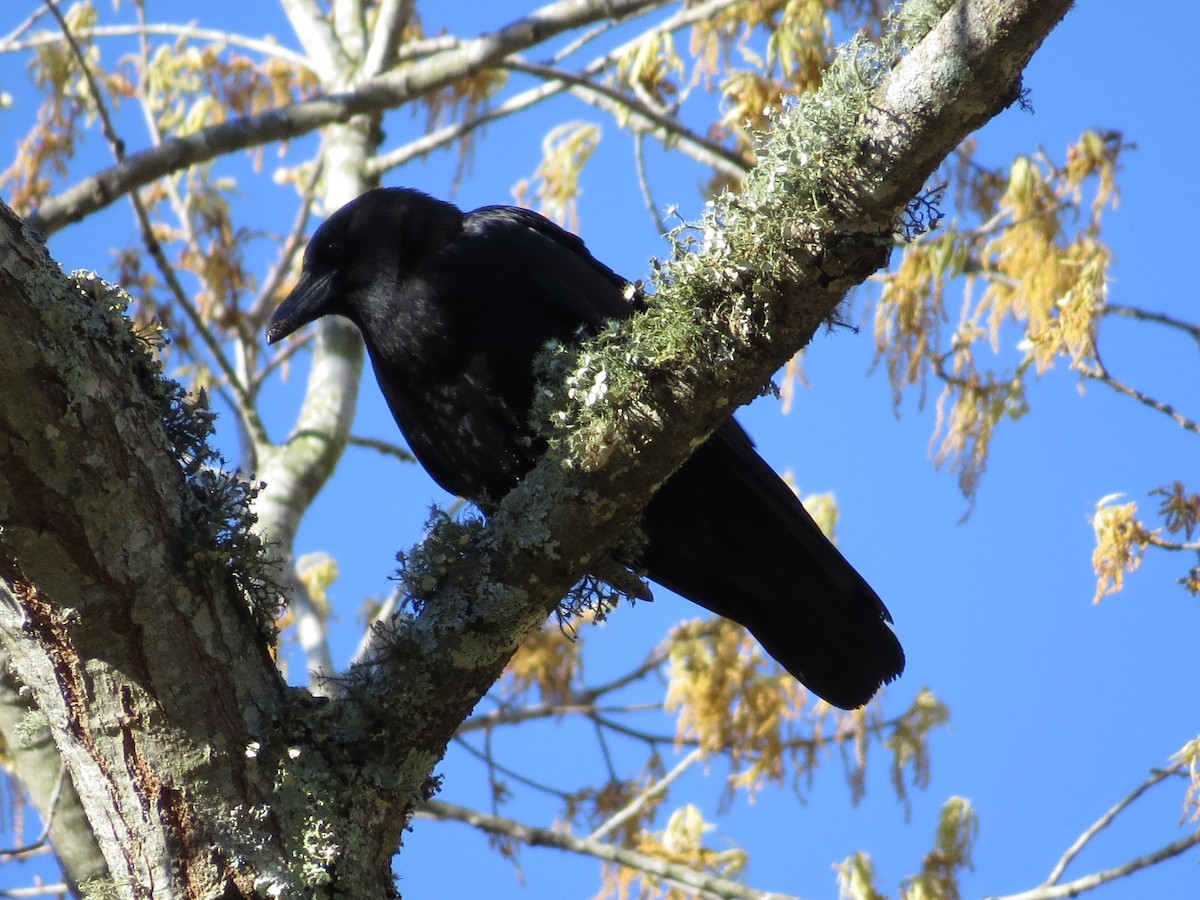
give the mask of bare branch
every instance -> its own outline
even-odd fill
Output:
[[[738,900],[797,900],[789,895],[759,891],[736,882],[703,873],[688,866],[668,862],[659,858],[598,841],[580,838],[561,832],[530,826],[508,818],[484,813],[443,801],[428,801],[417,814],[439,819],[460,821],[487,832],[512,838],[528,845],[554,848],[618,864],[673,883],[684,889],[699,892],[702,896]]]
[[[87,178],[45,202],[27,219],[33,228],[50,234],[114,202],[117,198],[168,173],[229,153],[275,141],[295,138],[336,122],[346,122],[357,114],[374,113],[400,106],[494,65],[508,55],[536,45],[561,32],[611,16],[627,15],[656,0],[558,0],[495,32],[486,34],[434,55],[401,70],[367,80],[350,92],[316,98],[251,116],[239,118],[170,140],[158,147],[130,155],[121,163]],[[308,0],[287,0],[288,12],[316,5]]]
[[[134,25],[112,25],[78,29],[75,36],[80,39],[115,37],[160,35],[180,37],[187,40],[202,41],[238,47],[258,53],[263,56],[278,59],[303,70],[312,70],[312,61],[306,56],[270,40],[253,39],[236,33],[199,27],[191,24],[185,25],[165,23],[141,23]],[[45,32],[20,41],[14,35],[0,41],[0,53],[17,52],[49,44],[63,42],[64,38],[59,33]]]
[[[1184,764],[1180,762],[1168,768],[1157,771],[1128,795],[1116,804],[1087,829],[1063,855],[1046,880],[1045,885],[1053,885],[1059,882],[1067,867],[1095,836],[1110,824],[1120,813],[1152,787],[1167,778],[1179,772]]]
[[[1094,363],[1082,361],[1075,364],[1075,368],[1085,377],[1099,382],[1108,386],[1118,393],[1127,396],[1148,407],[1168,416],[1187,431],[1200,434],[1200,424],[1181,413],[1172,405],[1154,398],[1140,390],[1113,377],[1100,359],[1098,349],[1096,349]]]
[[[633,141],[636,170],[638,181],[646,208],[653,219],[660,234],[667,234],[670,230],[663,217],[653,196],[645,164],[644,145],[644,135],[636,134]]]
[[[731,177],[741,179],[751,167],[739,153],[701,136],[687,128],[677,119],[652,108],[638,99],[592,80],[584,75],[578,75],[553,67],[528,62],[512,57],[504,61],[503,67],[569,85],[570,92],[588,103],[614,114],[618,112],[628,115],[630,128],[636,132],[651,133],[665,143],[671,143],[703,163]]]
[[[1098,872],[1059,885],[1047,885],[1020,893],[988,898],[986,900],[1056,900],[1073,897],[1177,856],[1200,844],[1200,831],[1167,845],[1159,850],[1132,860],[1122,865]]]
[[[565,802],[570,800],[572,796],[571,792],[553,787],[523,774],[497,761],[490,745],[491,736],[488,732],[484,737],[486,750],[480,750],[464,739],[456,736],[452,741],[469,754],[484,763],[488,767],[489,781],[494,784],[497,780],[494,773],[498,773],[543,794],[555,797]]]
[[[386,456],[390,456],[403,463],[412,463],[417,461],[410,451],[396,444],[378,439],[351,435],[348,440],[348,445],[368,449],[372,449]]]
[[[648,802],[663,795],[669,786],[677,780],[697,762],[704,758],[705,752],[698,748],[688,753],[671,771],[650,785],[622,809],[615,813],[606,821],[591,833],[586,840],[591,841],[599,841],[631,819],[636,817]]]
[[[1111,314],[1143,321],[1153,322],[1184,331],[1200,344],[1200,324],[1185,321],[1167,314],[1125,305],[1107,303],[1100,312],[1103,314]]]
[[[375,26],[362,67],[362,74],[367,77],[380,74],[394,65],[404,27],[411,16],[413,7],[413,0],[382,0],[379,6]]]

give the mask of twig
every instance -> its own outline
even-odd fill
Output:
[[[578,714],[594,717],[609,713],[641,712],[662,709],[662,703],[606,706],[597,705],[596,701],[602,697],[643,678],[658,669],[667,658],[666,652],[652,653],[640,666],[607,683],[573,693],[559,702],[534,704],[516,708],[502,702],[491,712],[474,716],[464,721],[456,733],[460,735],[504,725],[519,724],[532,720]]]
[[[552,81],[567,83],[572,93],[593,105],[609,109],[617,107],[631,115],[631,126],[652,133],[656,132],[675,142],[675,146],[702,162],[732,177],[741,179],[751,167],[737,152],[693,132],[676,119],[663,114],[637,99],[612,88],[594,81],[585,74],[576,74],[553,67],[525,61],[513,55],[501,62],[502,67]]]
[[[634,156],[638,181],[646,208],[652,217],[660,235],[666,235],[670,230],[659,211],[650,186],[644,158],[644,136],[641,132],[633,136]]]
[[[554,53],[552,60],[556,64],[573,55],[585,46],[612,30],[625,24],[634,18],[651,13],[675,1],[673,0],[659,0],[659,2],[648,4],[628,15],[620,17],[614,17],[598,24],[581,35]],[[745,2],[745,0],[735,0],[735,2]]]
[[[1118,393],[1125,395],[1150,408],[1167,415],[1183,428],[1200,435],[1200,424],[1181,413],[1171,405],[1153,398],[1141,391],[1114,378],[1100,360],[1098,350],[1094,352],[1094,365],[1082,361],[1076,364],[1076,369],[1085,377],[1107,385]]]
[[[1147,544],[1161,549],[1173,551],[1200,551],[1200,542],[1181,542],[1165,540],[1152,533],[1147,536]]]
[[[1126,808],[1148,790],[1163,780],[1179,771],[1184,763],[1180,762],[1168,768],[1157,772],[1147,779],[1127,796],[1116,804],[1087,829],[1063,855],[1046,880],[1045,885],[1053,885],[1058,883],[1069,865],[1074,859],[1096,835],[1106,827]]]
[[[20,847],[8,849],[0,849],[0,858],[12,858],[30,855],[46,847],[67,778],[67,769],[65,764],[60,764],[59,772],[55,784],[48,801],[43,828],[38,837],[30,844]]]
[[[9,47],[31,28],[35,25],[40,18],[45,15],[47,11],[44,6],[35,10],[27,17],[25,21],[16,26],[11,32],[0,41],[0,53],[12,49],[23,49],[19,47]]]
[[[410,451],[395,444],[378,439],[351,435],[347,441],[348,445],[368,449],[372,449],[384,455],[389,456],[406,463],[412,463],[417,460]]]
[[[498,772],[532,789],[558,798],[564,801],[570,800],[572,796],[571,792],[555,788],[549,785],[530,778],[496,761],[494,756],[473,746],[462,738],[456,735],[452,740],[470,754],[486,764],[489,769],[489,781],[495,781],[492,771]]]
[[[704,756],[703,751],[698,748],[693,750],[668,773],[648,787],[623,808],[614,814],[587,837],[587,841],[599,841],[637,815],[648,802],[662,795],[667,788]]]
[[[325,158],[323,142],[308,177],[300,192],[301,203],[292,226],[280,249],[278,260],[272,268],[250,307],[248,316],[255,324],[255,328],[265,323],[269,306],[275,298],[285,277],[289,274],[295,255],[306,242],[305,235],[312,212],[317,186],[323,173]]]
[[[567,698],[561,702],[532,704],[520,707],[502,706],[488,713],[474,716],[464,722],[456,733],[460,735],[492,730],[500,727],[518,725],[540,720],[574,715],[588,717],[609,728],[610,724],[605,715],[662,710],[662,704],[602,706],[593,703],[575,702],[575,698]],[[628,735],[644,738],[637,732]]]
[[[139,225],[143,241],[175,298],[208,349],[238,401],[233,404],[248,431],[265,441],[265,429],[244,386],[237,377],[235,370],[186,294],[153,231],[148,212],[137,190],[131,190],[130,197]],[[78,42],[71,33],[67,22],[52,0],[42,0],[55,18],[79,65],[95,101],[102,132],[119,164],[125,161],[125,144],[116,131],[99,86]]]
[[[1105,304],[1101,310],[1101,314],[1112,314],[1142,321],[1153,322],[1184,331],[1200,344],[1200,324],[1187,322],[1165,313],[1151,311],[1132,306],[1117,304]]]

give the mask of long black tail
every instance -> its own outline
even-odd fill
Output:
[[[811,690],[834,705],[848,709],[864,705],[882,684],[896,678],[904,668],[904,652],[889,624],[891,616],[879,597],[822,533],[790,489],[757,453],[745,432],[731,419],[664,485],[646,509],[644,524],[649,544],[641,562],[651,579],[717,614],[746,626],[771,656]]]

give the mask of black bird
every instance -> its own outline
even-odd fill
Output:
[[[337,211],[314,234],[306,250],[301,278],[269,322],[268,342],[275,342],[325,314],[341,314],[359,327],[387,403],[416,457],[443,489],[483,505],[500,500],[535,463],[545,447],[531,438],[528,416],[535,387],[534,359],[549,340],[568,342],[632,311],[623,279],[593,257],[580,239],[530,210],[492,205],[468,213],[412,189],[382,188],[369,191]],[[645,509],[643,525],[648,542],[639,563],[651,579],[711,611],[747,626],[773,658],[815,693],[841,708],[857,708],[902,671],[905,658],[884,603],[819,530],[788,486],[757,454],[750,439],[732,417],[663,485]]]

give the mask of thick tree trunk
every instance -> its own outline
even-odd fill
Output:
[[[4,336],[3,389],[0,393],[0,522],[0,630],[11,665],[45,718],[76,788],[114,882],[128,896],[212,894],[215,883],[235,885],[248,893],[252,885],[221,822],[237,808],[269,802],[271,788],[245,751],[275,728],[284,696],[282,683],[250,611],[204,533],[205,500],[184,475],[163,419],[172,413],[163,385],[105,286],[66,278],[6,206],[0,209],[0,331]]]

